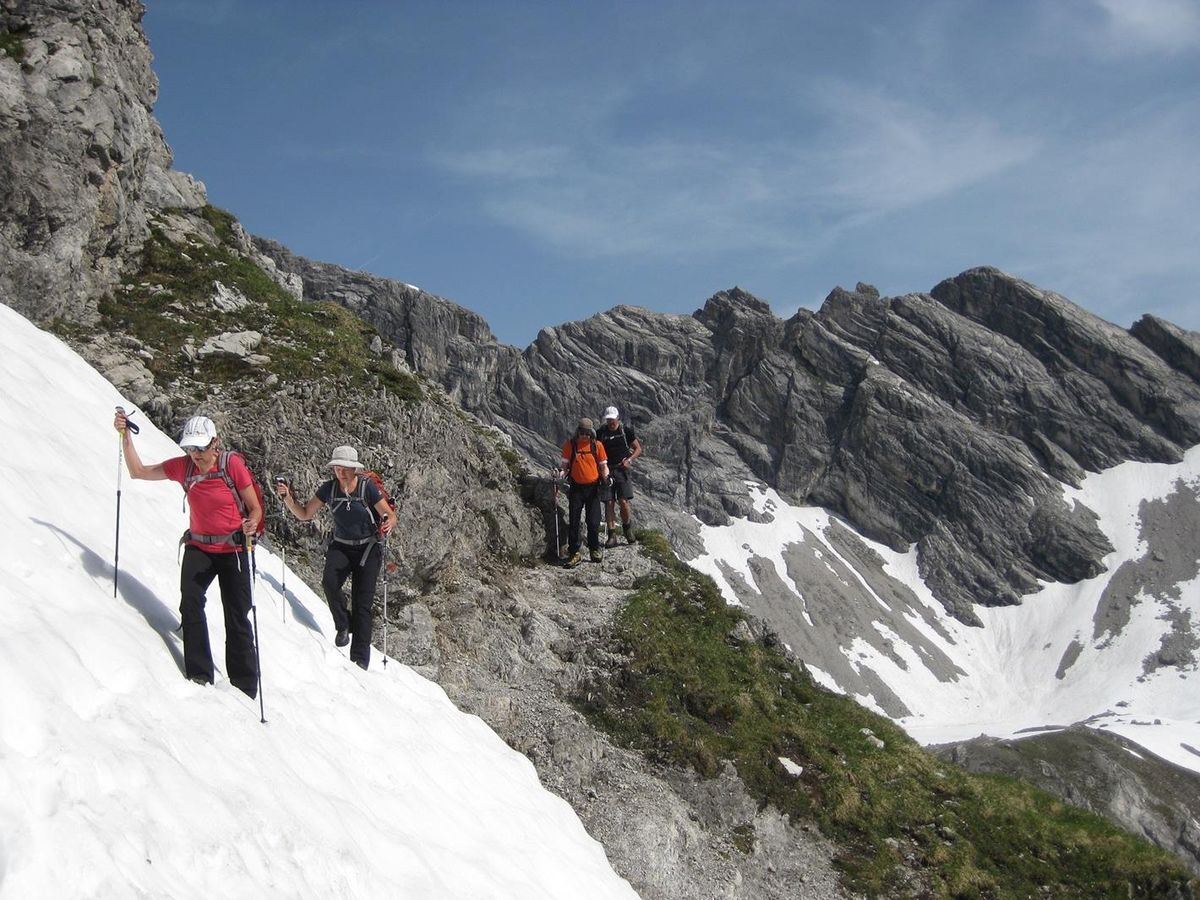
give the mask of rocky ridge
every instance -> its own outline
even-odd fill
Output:
[[[1148,317],[1127,333],[1066,300],[993,268],[974,269],[940,283],[931,292],[884,299],[869,285],[834,290],[817,312],[802,309],[786,321],[774,316],[766,303],[739,289],[718,293],[690,318],[621,306],[583,321],[545,328],[521,354],[497,342],[481,318],[409,286],[300,259],[258,239],[258,248],[303,282],[306,296],[347,304],[404,347],[411,363],[480,417],[502,428],[532,461],[548,459],[575,418],[616,403],[650,448],[638,478],[642,512],[663,523],[684,556],[694,554],[689,513],[711,525],[754,514],[744,482],[770,484],[792,502],[824,506],[842,515],[863,533],[900,550],[916,544],[922,573],[946,608],[965,622],[977,621],[972,606],[1015,604],[1041,580],[1072,582],[1098,574],[1108,546],[1088,511],[1063,504],[1058,482],[1077,484],[1083,474],[1126,460],[1177,461],[1184,449],[1200,441],[1200,387],[1196,375],[1198,336]]]
[[[1164,761],[1117,735],[1080,725],[1012,741],[983,738],[931,748],[935,754],[975,772],[1007,775],[1032,783],[1079,807],[1101,814],[1120,824],[1131,833],[1142,835],[1183,858],[1192,872],[1200,875],[1200,828],[1192,812],[1200,807],[1200,777]]]

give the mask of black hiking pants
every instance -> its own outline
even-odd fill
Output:
[[[568,501],[569,513],[569,554],[575,554],[581,548],[581,515],[586,512],[587,536],[587,545],[590,550],[598,550],[600,545],[599,532],[601,517],[601,504],[600,481],[590,484],[582,484],[572,483],[569,489]]]
[[[352,636],[350,647],[350,659],[365,669],[369,665],[373,624],[373,607],[376,585],[382,562],[383,544],[377,541],[361,545],[350,545],[333,541],[328,548],[322,582],[323,590],[337,630],[349,630]],[[351,581],[351,606],[348,608],[343,586],[349,577]]]
[[[252,602],[251,566],[250,557],[244,550],[236,553],[210,553],[191,545],[185,545],[181,570],[181,599],[180,610],[183,630],[185,675],[189,678],[201,677],[211,683],[215,676],[205,609],[206,592],[214,579],[218,581],[223,609],[226,635],[225,673],[232,684],[253,698],[257,695],[257,670],[253,631],[249,618]]]

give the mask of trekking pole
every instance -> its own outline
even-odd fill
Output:
[[[123,454],[124,431],[118,431],[118,455],[116,501],[116,529],[114,547],[114,583],[113,592],[114,600],[118,595],[119,567],[120,510],[121,512],[122,476],[124,467]]]
[[[281,565],[282,579],[281,583],[282,601],[281,605],[282,613],[282,621],[286,624],[287,601],[286,574],[287,570],[286,565],[286,546],[280,545],[281,559]]]
[[[124,467],[123,446],[126,428],[134,434],[139,433],[140,429],[136,424],[129,422],[127,416],[125,429],[118,430],[118,453],[117,476],[116,505],[116,526],[114,546],[114,599],[118,596],[119,564],[120,512],[121,508],[122,480]],[[117,413],[124,414],[124,410],[122,406],[115,407]]]
[[[283,596],[282,612],[283,620],[286,624],[287,599],[286,576],[287,569],[286,566],[286,548],[282,543],[280,546],[282,571],[281,580],[281,589]],[[274,479],[276,485],[283,484],[287,486],[290,493],[291,487],[290,480],[285,476],[277,475]],[[287,510],[286,503],[284,499],[280,496],[280,501],[286,515]],[[276,495],[278,498],[278,491]]]
[[[262,687],[261,666],[255,597],[254,584],[257,579],[257,572],[255,548],[255,538],[250,536],[248,544],[250,548],[249,557],[251,573],[251,608],[253,628],[256,665],[257,691],[260,702],[260,722],[265,725],[265,710]]]
[[[388,590],[389,576],[387,564],[387,542],[386,535],[381,544],[382,567],[384,579],[383,629],[383,666],[386,670],[387,660],[387,634],[388,612]]]
[[[559,468],[556,464],[551,467],[553,486],[553,509],[554,531],[554,554],[555,560],[561,562],[561,542],[559,532],[559,510],[558,506],[559,490]]]

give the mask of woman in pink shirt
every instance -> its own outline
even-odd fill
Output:
[[[173,480],[185,488],[190,516],[181,569],[181,613],[186,677],[199,684],[212,684],[215,675],[205,612],[206,591],[214,579],[219,583],[226,630],[226,673],[232,684],[253,698],[257,695],[258,675],[252,627],[249,620],[251,605],[251,562],[246,549],[263,514],[250,474],[240,453],[222,451],[213,420],[202,416],[191,417],[185,425],[179,443],[186,454],[149,465],[141,463],[123,412],[118,411],[113,424],[123,435],[124,457],[130,477],[138,480]]]

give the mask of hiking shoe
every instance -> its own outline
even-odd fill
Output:
[[[212,680],[206,676],[200,675],[194,675],[189,677],[190,681],[198,685],[205,686],[212,684]]]
[[[615,529],[608,531],[608,536],[605,545],[606,548],[612,548],[618,546],[618,539],[616,530]]]
[[[632,544],[636,543],[636,538],[631,525],[625,524],[623,527],[623,532],[628,544]]]
[[[345,629],[338,629],[335,639],[335,645],[339,647],[346,646],[350,641],[349,631]]]
[[[589,556],[590,561],[594,563],[598,563],[602,561],[602,555],[600,550],[596,549],[590,551]]]
[[[581,552],[576,552],[570,556],[565,563],[565,568],[574,568],[581,564],[582,560]]]

